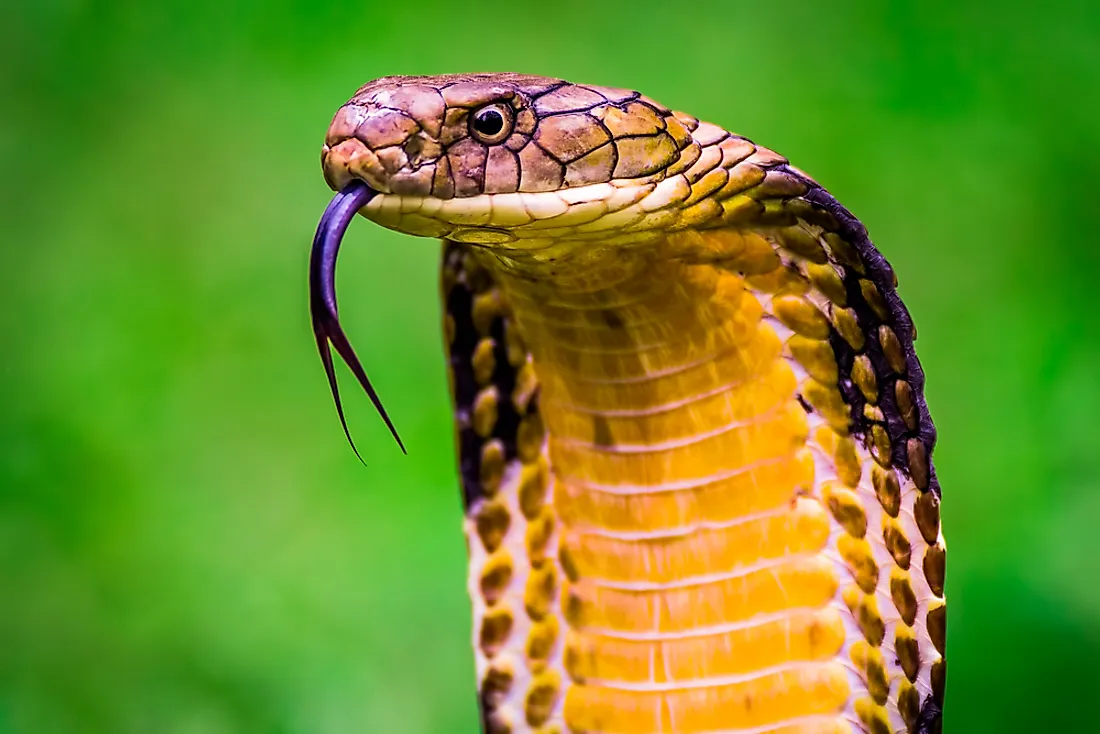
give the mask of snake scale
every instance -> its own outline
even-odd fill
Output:
[[[940,526],[940,488],[930,459],[936,434],[927,409],[911,319],[896,290],[896,276],[859,221],[812,179],[769,149],[632,91],[515,74],[380,78],[363,86],[335,115],[321,152],[325,181],[338,192],[317,229],[310,274],[313,327],[343,423],[330,346],[336,349],[394,430],[337,319],[334,273],[339,241],[355,213],[398,232],[440,239],[443,318],[468,545],[477,683],[483,728],[490,734],[807,734],[940,732],[945,683],[945,545]]]

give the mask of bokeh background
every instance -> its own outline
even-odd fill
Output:
[[[1094,692],[1100,684],[1100,356],[1096,181],[1100,179],[1100,13],[1091,2],[750,3],[718,2],[532,3],[236,1],[8,0],[0,10],[0,734],[467,733],[477,732],[459,504],[437,315],[435,244],[354,225],[342,255],[340,289],[345,322],[410,449],[403,457],[343,371],[351,425],[369,464],[360,466],[343,440],[312,341],[306,309],[306,250],[330,193],[319,176],[318,149],[333,111],[363,82],[384,74],[513,69],[637,89],[775,147],[825,184],[864,221],[900,274],[902,291],[919,327],[930,405],[942,438],[936,454],[949,542],[950,676],[947,733],[1098,731]]]

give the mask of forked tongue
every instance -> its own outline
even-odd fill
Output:
[[[347,338],[339,322],[335,286],[335,271],[338,252],[344,234],[355,213],[377,193],[362,181],[353,181],[343,188],[333,199],[324,212],[315,235],[310,256],[309,281],[311,321],[318,348],[345,435],[357,457],[362,459],[351,437],[340,398],[331,349],[335,349],[361,385],[403,452],[407,453],[399,435]]]

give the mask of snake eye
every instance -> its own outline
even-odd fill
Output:
[[[469,124],[471,136],[480,142],[491,145],[503,142],[511,134],[514,120],[510,106],[500,103],[494,103],[476,109],[471,115]]]

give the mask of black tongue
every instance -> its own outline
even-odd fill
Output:
[[[315,235],[310,256],[309,279],[311,321],[321,358],[330,386],[338,414],[346,436],[357,457],[362,459],[350,435],[341,402],[330,346],[334,348],[357,379],[390,431],[403,453],[407,453],[395,428],[348,340],[339,322],[335,288],[335,271],[338,252],[346,229],[357,211],[377,193],[362,181],[353,181],[335,196],[324,212]]]

